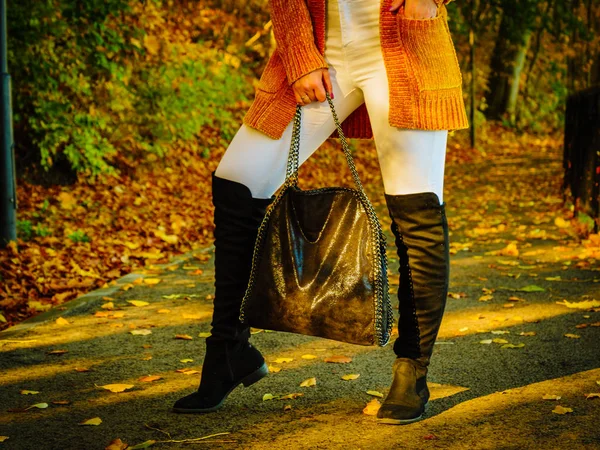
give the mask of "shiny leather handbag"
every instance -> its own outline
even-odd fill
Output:
[[[385,346],[389,341],[394,319],[388,292],[386,246],[385,237],[373,207],[364,191],[331,99],[327,94],[340,139],[356,188],[328,187],[304,191],[298,187],[298,179],[301,106],[297,106],[285,182],[267,212],[260,226],[255,246],[249,283],[240,308],[240,321],[252,327],[321,337],[354,344]]]

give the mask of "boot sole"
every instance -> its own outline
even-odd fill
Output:
[[[243,384],[245,388],[250,386],[266,376],[269,372],[267,364],[263,362],[263,364],[260,368],[248,375],[242,379],[237,383],[226,393],[221,401],[216,405],[212,407],[208,408],[197,408],[193,409],[181,408],[177,408],[173,407],[171,411],[178,413],[206,413],[213,412],[221,408],[226,399],[231,392],[238,386],[241,384]]]
[[[406,419],[381,418],[377,418],[377,423],[383,424],[394,425],[403,425],[413,423],[422,420],[424,416],[424,414],[422,414],[416,418]],[[429,404],[430,403],[426,403],[424,407],[424,412],[426,412],[428,408]]]

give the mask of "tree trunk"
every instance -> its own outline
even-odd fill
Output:
[[[494,120],[499,120],[507,116],[513,121],[520,87],[519,81],[524,65],[532,34],[530,8],[524,7],[523,3],[516,0],[506,0],[497,38],[492,55],[490,66],[491,70],[489,85],[489,89],[486,94],[486,102],[488,106],[486,110],[486,118]]]

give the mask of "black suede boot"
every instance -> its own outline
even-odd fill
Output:
[[[394,351],[397,357],[393,365],[393,381],[389,392],[377,415],[380,423],[399,424],[410,423],[421,419],[430,395],[426,381],[427,369],[444,312],[448,290],[449,274],[449,247],[448,226],[445,211],[445,203],[440,204],[438,195],[432,191],[412,194],[400,195],[385,195],[392,222],[392,231],[396,239],[400,268],[400,280],[398,292],[400,317],[398,327],[399,335],[394,344]]]
[[[231,391],[239,385],[249,386],[267,375],[268,369],[263,357],[248,341],[250,334],[249,328],[242,325],[239,320],[240,307],[249,279],[254,246],[258,229],[265,215],[267,207],[273,199],[254,199],[248,187],[240,183],[220,178],[213,173],[212,181],[215,231],[215,292],[211,336],[206,339],[206,353],[202,368],[201,380],[198,391],[180,399],[174,404],[173,411],[181,413],[206,413],[219,409]]]

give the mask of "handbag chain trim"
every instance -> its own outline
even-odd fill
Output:
[[[383,273],[387,268],[386,239],[375,211],[365,192],[361,182],[347,141],[334,108],[333,103],[328,93],[326,93],[343,149],[356,189],[344,188],[335,188],[349,191],[356,195],[364,208],[368,219],[372,241],[375,247],[373,252],[374,266],[374,278],[375,294],[374,298],[375,318],[375,333],[379,346],[384,346],[389,342],[394,321],[391,303],[387,286],[387,273]],[[273,208],[279,203],[288,188],[297,188],[298,182],[301,113],[301,105],[297,105],[293,126],[292,141],[288,158],[285,182],[272,203],[268,208],[265,216],[259,228],[254,248],[251,272],[248,286],[241,304],[239,320],[243,323],[245,322],[245,309],[247,301],[256,283],[257,269],[261,250]],[[329,188],[323,188],[324,192]]]

